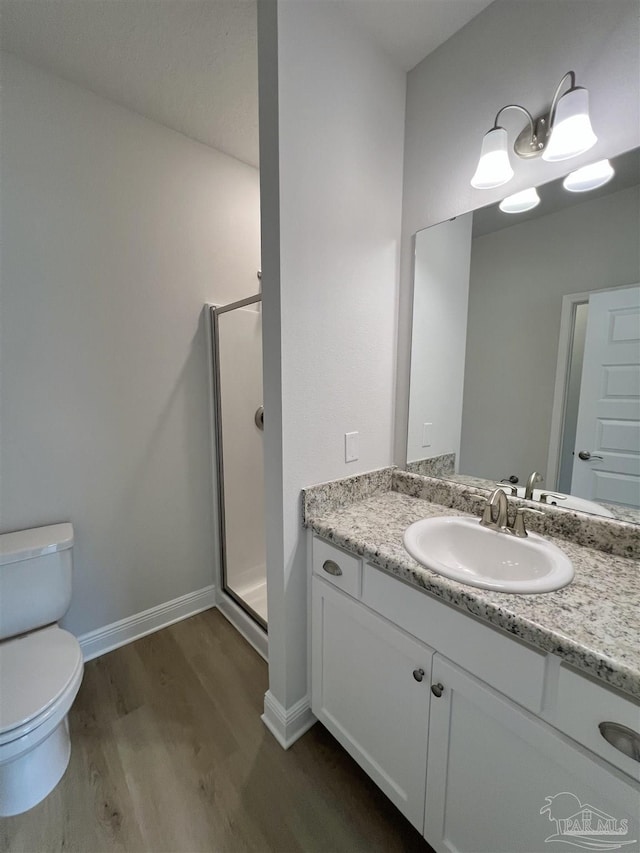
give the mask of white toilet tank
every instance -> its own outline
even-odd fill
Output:
[[[15,636],[58,621],[69,609],[71,598],[73,527],[69,522],[0,535],[0,639]]]

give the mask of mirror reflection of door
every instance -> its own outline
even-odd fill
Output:
[[[589,298],[583,361],[570,487],[569,491],[575,495],[600,502],[620,504],[633,507],[640,507],[640,285],[592,293]]]

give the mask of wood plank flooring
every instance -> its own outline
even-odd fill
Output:
[[[362,851],[433,853],[427,844],[319,723],[288,751],[282,750],[259,719],[268,682],[267,665],[217,611],[209,610],[86,664],[82,687],[70,715],[73,754],[66,775],[51,795],[28,813],[0,821],[0,849],[9,853],[98,853],[104,851],[163,853],[242,853],[249,851],[284,853],[356,853]]]

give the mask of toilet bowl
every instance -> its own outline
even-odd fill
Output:
[[[28,810],[45,798],[62,778],[70,758],[70,743],[68,713],[78,692],[83,674],[83,657],[77,638],[55,624],[7,636],[0,642],[0,817],[11,816]],[[54,584],[57,589],[71,567],[69,537],[64,538],[64,547],[60,545],[61,528],[71,528],[70,524],[49,527],[45,538],[49,544],[34,550],[31,536],[29,552],[24,546],[16,550],[16,534],[0,535],[0,592],[3,598],[0,614],[0,627],[23,628],[32,620],[29,615],[9,618],[5,605],[9,601],[13,608],[25,590],[24,573],[20,584],[15,583],[17,563],[23,562],[31,566],[27,587],[38,577],[39,560],[46,555],[53,558],[44,561],[47,586]],[[54,605],[57,612],[69,606],[64,593]],[[31,613],[38,611],[40,622],[48,608],[37,601]],[[25,535],[37,531],[22,531]],[[15,537],[7,544],[7,537]]]
[[[0,643],[0,679],[2,686],[0,697],[0,816],[9,816],[28,810],[42,800],[56,785],[66,770],[70,754],[70,742],[67,719],[68,712],[77,694],[83,676],[83,657],[76,637],[56,626],[52,626]]]

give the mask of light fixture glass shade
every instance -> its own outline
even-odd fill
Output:
[[[534,208],[540,203],[540,198],[535,188],[531,187],[507,197],[500,202],[499,208],[503,213],[514,214],[525,212]]]
[[[563,95],[557,103],[553,124],[548,142],[542,154],[542,159],[551,162],[564,160],[578,155],[588,150],[597,142],[597,138],[593,131],[589,117],[588,98],[588,91],[581,87],[575,87]]]
[[[604,159],[595,163],[585,166],[568,174],[563,181],[563,187],[567,190],[573,192],[585,192],[602,186],[608,182],[612,178],[615,173],[608,159]]]
[[[487,189],[501,186],[510,180],[514,173],[509,161],[507,146],[507,131],[503,128],[497,127],[486,133],[483,139],[480,158],[476,171],[471,180],[471,184],[474,188]]]

